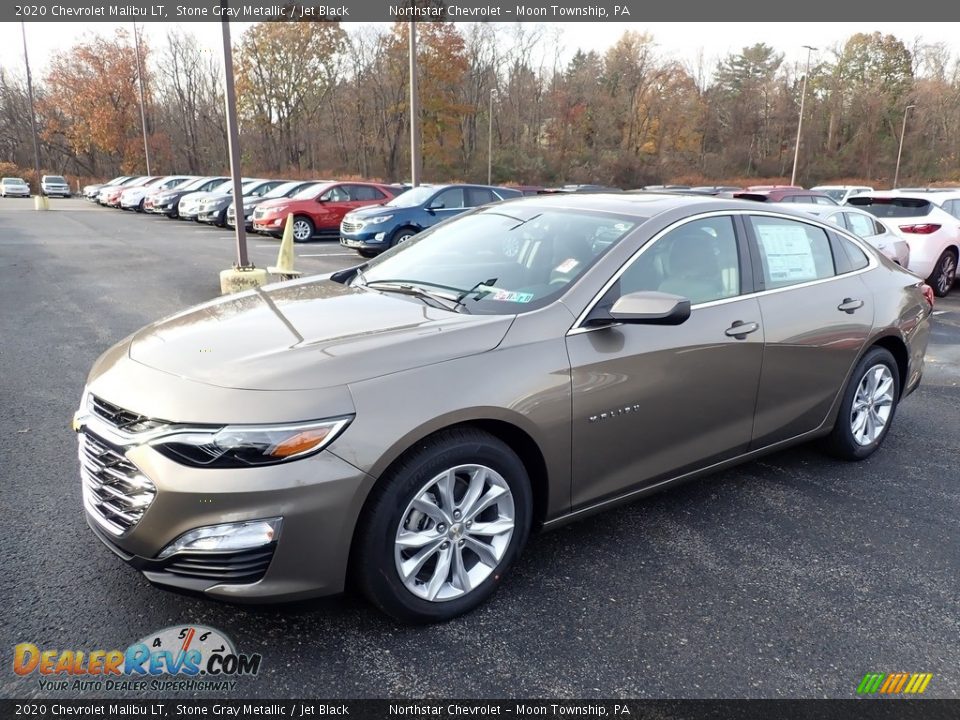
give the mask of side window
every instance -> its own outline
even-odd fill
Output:
[[[874,223],[871,218],[855,213],[848,213],[847,216],[850,228],[853,233],[861,237],[869,237],[876,234]]]
[[[349,201],[350,198],[348,194],[342,186],[334,186],[325,192],[320,199],[325,201],[334,202],[342,202]]]
[[[960,218],[960,200],[953,199],[955,200],[949,200],[944,202],[943,209],[955,217]]]
[[[838,226],[842,228],[848,228],[848,224],[845,220],[846,214],[844,213],[836,213],[827,217],[827,221]]]
[[[875,235],[881,235],[887,232],[887,228],[883,224],[876,220],[874,221],[875,231]]]
[[[825,231],[802,222],[781,218],[761,216],[749,216],[760,252],[765,289],[778,288],[830,277],[836,273],[828,237]]]
[[[853,243],[839,236],[839,241],[850,262],[851,267],[851,271],[859,270],[869,265],[869,260],[862,250]]]
[[[836,205],[833,201],[827,197],[814,196],[810,198],[815,204],[824,205]]]
[[[619,279],[620,295],[640,291],[659,291],[688,298],[694,305],[740,295],[739,255],[732,217],[726,216],[708,218],[687,223],[671,231],[656,241],[654,245],[642,253]]]
[[[476,207],[500,200],[491,190],[483,188],[466,188],[466,201],[465,206],[470,207]]]
[[[371,201],[384,200],[385,196],[376,187],[361,185],[349,185],[345,187],[352,201]]]
[[[455,209],[465,207],[464,202],[464,193],[462,188],[451,188],[440,193],[429,203],[428,207],[438,209]]]

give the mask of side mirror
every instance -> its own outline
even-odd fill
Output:
[[[432,211],[446,208],[445,205],[442,201],[435,201],[428,206],[427,210]]]
[[[616,323],[662,325],[680,325],[689,318],[691,311],[691,301],[680,296],[654,291],[640,291],[621,296],[608,308],[596,307],[587,319],[586,325],[595,326]]]
[[[321,196],[317,198],[316,202],[320,203],[324,203],[329,201],[330,200],[329,196]]]

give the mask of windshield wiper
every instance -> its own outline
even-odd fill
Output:
[[[364,283],[363,287],[390,292],[418,297],[434,307],[445,310],[455,310],[457,306],[456,299],[439,293],[433,292],[417,285],[428,284],[417,281],[389,280],[374,280]],[[450,302],[454,303],[453,307],[448,306]]]
[[[498,278],[491,278],[484,281],[480,281],[469,289],[461,291],[456,300],[457,305],[466,308],[464,301],[469,295],[476,295],[477,302],[490,293]]]

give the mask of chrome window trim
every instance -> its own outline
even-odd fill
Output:
[[[705,212],[678,220],[660,231],[635,252],[602,287],[576,319],[565,335],[570,336],[623,324],[615,323],[594,327],[587,327],[582,325],[596,305],[634,262],[665,235],[688,223],[710,218],[724,216],[765,216],[794,221],[815,226],[828,233],[833,233],[852,242],[864,252],[868,259],[868,265],[861,269],[824,278],[782,287],[763,290],[693,305],[691,311],[701,308],[718,306],[746,299],[760,297],[785,291],[809,287],[868,272],[876,268],[879,264],[874,254],[876,250],[862,239],[853,235],[843,227],[832,225],[816,216],[800,217],[763,209],[752,210],[744,209],[730,209]]]

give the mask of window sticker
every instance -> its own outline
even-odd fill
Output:
[[[755,227],[763,250],[766,256],[770,279],[773,282],[797,282],[816,280],[818,276],[809,237],[802,226],[764,224],[756,223]]]
[[[533,293],[528,293],[500,290],[489,296],[489,299],[507,302],[524,303],[528,303],[532,301],[534,297]]]
[[[579,261],[573,258],[568,258],[559,264],[555,269],[556,272],[561,273],[568,273],[575,269],[579,265]]]

